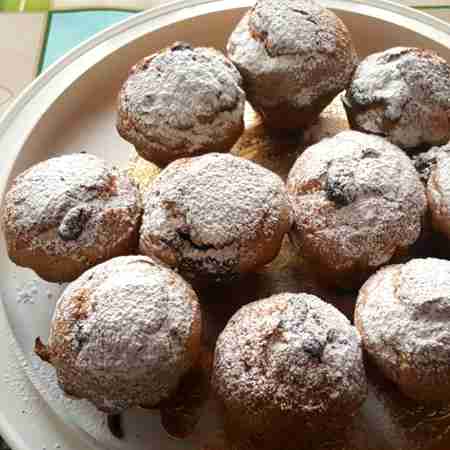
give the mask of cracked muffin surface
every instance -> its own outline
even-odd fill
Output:
[[[178,158],[198,155],[211,152],[228,152],[244,130],[243,116],[244,112],[245,94],[241,87],[242,79],[238,71],[224,55],[213,48],[193,48],[189,43],[177,42],[171,46],[147,57],[136,64],[131,70],[119,93],[118,102],[117,128],[120,135],[135,146],[136,150],[142,157],[159,165],[165,165]]]
[[[245,305],[232,317],[218,339],[215,351],[212,384],[216,396],[222,408],[225,427],[229,440],[248,445],[241,448],[298,448],[299,443],[311,433],[345,425],[364,401],[367,393],[367,383],[363,364],[361,340],[359,334],[344,315],[331,305],[312,295],[287,293],[274,296]]]
[[[156,407],[175,391],[182,376],[196,363],[200,350],[201,316],[199,304],[195,292],[178,274],[145,256],[125,256],[112,259],[89,270],[67,287],[58,301],[52,321],[49,340],[47,347],[37,338],[35,353],[55,367],[59,385],[68,394],[77,398],[90,400],[100,410],[109,413],[116,413],[134,406],[149,408]]]
[[[72,281],[89,268],[112,257],[137,252],[138,232],[142,211],[140,196],[138,189],[124,172],[93,155],[79,153],[52,158],[33,166],[15,178],[6,196],[2,214],[2,227],[5,234],[9,257],[18,265],[31,268],[43,279],[53,282],[63,282]]]
[[[361,334],[365,350],[388,378],[398,385],[404,394],[416,400],[449,403],[450,394],[450,261],[427,257],[427,259],[413,259],[405,264],[389,266],[380,270],[368,280],[360,290],[355,311],[355,325]]]
[[[420,176],[421,180],[425,185],[428,183],[429,179],[439,160],[442,157],[450,156],[450,143],[445,144],[447,145],[433,147],[425,152],[419,153],[413,156],[414,165]]]
[[[430,50],[404,47],[395,47],[382,52],[370,55],[361,62],[354,74],[343,101],[351,127],[358,130],[383,136],[405,150],[410,150],[444,144],[450,140],[450,65],[436,53]]]
[[[289,230],[291,223],[291,211],[284,185],[280,177],[259,165],[235,156],[220,154],[211,154],[198,157],[177,160],[162,171],[147,192],[144,201],[144,214],[140,237],[140,249],[142,253],[156,257],[172,267],[178,268],[181,273],[193,278],[204,277],[222,278],[253,270],[271,261],[278,254],[284,234]]]
[[[432,225],[433,229],[440,233],[448,240],[450,240],[450,143],[445,146],[431,149],[428,153],[434,157],[434,164],[430,164],[429,175],[427,186],[427,194]]]
[[[291,236],[300,254],[321,276],[332,284],[344,287],[359,287],[365,279],[379,267],[407,250],[419,237],[427,206],[425,191],[418,174],[408,156],[397,147],[383,138],[354,131],[344,131],[331,138],[323,140],[307,149],[297,160],[289,174],[287,188],[294,213],[294,223]]]
[[[231,35],[227,47],[227,53],[242,75],[247,96],[254,109],[260,113],[268,126],[283,129],[293,129],[305,127],[316,119],[320,113],[338,93],[347,87],[358,61],[357,55],[349,33],[343,22],[333,13],[312,0],[259,0],[244,16]]]

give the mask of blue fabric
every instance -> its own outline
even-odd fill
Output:
[[[134,14],[133,12],[113,11],[73,11],[69,12],[56,12],[50,13],[48,34],[47,35],[47,43],[44,51],[41,70],[43,70],[67,52],[96,33]]]

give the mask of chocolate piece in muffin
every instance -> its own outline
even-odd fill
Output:
[[[250,161],[230,155],[210,154],[193,158],[187,158],[176,161],[163,170],[148,190],[144,202],[144,214],[140,237],[140,249],[142,253],[158,258],[170,266],[178,269],[187,277],[200,279],[220,279],[251,271],[273,260],[280,250],[282,239],[291,226],[291,210],[283,182],[277,175]]]
[[[248,99],[254,109],[260,113],[268,126],[280,129],[295,129],[305,127],[312,123],[337,94],[347,87],[358,62],[357,55],[348,30],[342,21],[333,13],[312,0],[258,0],[254,6],[247,12],[231,35],[227,47],[228,55],[242,74]]]
[[[289,175],[287,187],[294,213],[294,226],[291,233],[292,239],[301,255],[321,277],[332,284],[348,288],[357,287],[374,271],[395,256],[403,253],[418,239],[427,206],[424,188],[411,161],[399,148],[380,137],[352,131],[344,131],[333,137],[322,141],[310,147],[298,158]]]
[[[337,309],[314,296],[306,294],[279,294],[244,306],[232,317],[218,339],[215,352],[212,385],[223,412],[225,430],[233,448],[283,450],[303,448],[318,433],[322,434],[328,430],[338,430],[346,426],[364,401],[367,393],[367,383],[363,364],[361,340],[356,330]]]
[[[116,258],[92,268],[66,288],[58,302],[52,321],[48,345],[44,346],[38,338],[36,344],[36,354],[55,367],[59,384],[66,393],[77,398],[90,400],[99,410],[112,414],[136,406],[148,408],[156,407],[174,393],[182,377],[198,360],[200,349],[201,319],[200,307],[195,292],[178,274],[144,256],[126,256]]]
[[[230,61],[217,50],[210,48],[194,48],[184,43],[175,43],[170,47],[143,59],[132,68],[119,94],[117,128],[120,135],[135,146],[136,150],[142,157],[159,165],[165,165],[181,157],[194,156],[210,152],[228,152],[242,133],[244,128],[243,116],[244,112],[245,94],[241,87],[242,81],[240,74]]]
[[[433,401],[449,403],[450,397],[450,261],[432,258],[412,260],[405,264],[389,266],[379,271],[368,280],[360,290],[355,311],[355,323],[362,336],[364,347],[370,356],[388,378],[398,385],[402,392],[408,396],[419,401]]]
[[[142,210],[138,189],[124,173],[96,156],[85,154],[74,154],[53,158],[35,165],[16,177],[6,196],[2,213],[2,224],[5,235],[9,257],[18,265],[31,268],[43,279],[53,282],[63,282],[72,281],[90,267],[113,257],[135,252],[137,248],[138,232]]]
[[[418,148],[425,148],[446,143],[450,138],[450,65],[433,51],[415,48],[397,47],[367,57],[359,65],[343,100],[351,127],[354,129],[383,136],[406,151]]]

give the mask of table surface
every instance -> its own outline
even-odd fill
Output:
[[[68,7],[82,3],[69,0],[61,0],[52,2],[65,10],[18,13],[5,12],[0,14],[0,53],[3,61],[8,61],[8,65],[2,67],[0,74],[0,115],[4,112],[14,99],[35,77],[68,51],[98,32],[130,16],[143,7],[148,7],[165,0],[129,0],[116,3],[123,9],[123,5],[130,5],[130,11],[118,10],[67,10]],[[416,7],[439,18],[450,22],[450,0],[402,0],[401,3]],[[0,0],[0,12],[11,9],[11,5],[28,3],[5,0]],[[0,436],[0,450],[9,450],[9,448]],[[28,30],[17,39],[17,30]],[[40,4],[49,6],[51,2],[45,1]],[[110,4],[114,5],[114,0],[111,0]]]

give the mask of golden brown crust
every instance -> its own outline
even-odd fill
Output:
[[[316,119],[328,104],[330,104],[335,97],[341,91],[340,89],[335,91],[321,95],[315,100],[313,104],[304,107],[300,109],[286,102],[282,102],[274,107],[266,106],[263,108],[259,108],[255,103],[254,107],[261,115],[265,124],[267,126],[276,130],[294,130],[306,128],[309,125]]]
[[[221,153],[228,153],[244,131],[244,121],[234,127],[228,127],[229,131],[226,133],[226,137],[220,142],[215,141],[210,143],[207,148],[197,149],[194,154],[188,149],[179,148],[174,151],[163,146],[154,143],[144,142],[137,140],[134,147],[139,155],[146,160],[155,164],[161,168],[165,167],[175,159],[182,158],[192,157],[193,155],[198,156],[216,152]],[[131,122],[126,112],[118,111],[119,119],[117,123],[117,128],[119,133],[124,139],[129,140],[130,130],[130,124]],[[176,152],[176,157],[173,156]]]
[[[442,147],[443,151],[439,151],[434,165],[431,170],[427,185],[427,194],[431,216],[431,221],[433,229],[439,233],[450,242],[450,155],[445,151],[448,147]]]

